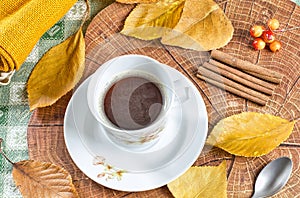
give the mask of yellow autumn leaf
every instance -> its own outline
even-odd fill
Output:
[[[13,169],[12,173],[16,186],[18,186],[23,197],[30,197],[28,198],[37,197],[42,198],[63,197],[68,198],[79,197],[77,192],[72,182],[72,178],[67,171],[60,167],[50,163],[41,162],[30,160],[25,160],[13,164]]]
[[[277,146],[288,138],[292,132],[294,127],[295,121],[290,122],[282,118],[268,114],[265,114],[253,112],[244,112],[239,114],[238,114],[225,118],[218,123],[213,129],[207,140],[208,144],[218,147],[232,154],[240,156],[251,157],[256,157],[264,155],[268,153],[277,147]]]
[[[227,198],[227,188],[226,165],[226,161],[224,161],[218,166],[212,166],[192,167],[181,176],[167,185],[168,189],[171,191],[172,195],[176,198],[213,198],[211,197],[218,198]]]
[[[144,3],[154,3],[158,1],[159,0],[116,0],[116,2],[127,4]]]
[[[179,21],[184,4],[185,0],[161,0],[155,3],[145,4],[139,4],[134,8],[126,19],[124,26],[121,33],[125,35],[134,37],[145,40],[150,40],[154,39],[159,38],[176,25]]]
[[[41,59],[35,67],[32,72],[27,83],[27,88],[30,107],[30,110],[32,110],[39,107],[43,107],[51,105],[73,88],[82,76],[84,68],[85,52],[85,46],[83,34],[81,28],[79,31],[62,43],[50,49]]]
[[[230,21],[224,13],[222,9],[212,0],[186,0],[185,5],[183,9],[182,15],[178,23],[173,30],[168,32],[167,34],[163,36],[161,41],[163,44],[177,46],[182,47],[187,49],[191,49],[201,51],[207,51],[220,48],[224,46],[231,40],[233,35],[234,29]]]

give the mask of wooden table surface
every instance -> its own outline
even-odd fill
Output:
[[[100,66],[94,62],[102,63],[116,56],[130,53],[147,55],[180,71],[196,85],[205,102],[209,119],[209,133],[214,125],[221,119],[245,111],[252,111],[272,114],[290,120],[298,120],[290,137],[278,147],[268,154],[261,157],[253,158],[240,157],[232,155],[220,149],[206,145],[194,165],[198,166],[207,165],[217,165],[223,160],[227,160],[227,174],[228,182],[227,193],[228,197],[250,197],[253,191],[255,179],[260,170],[270,161],[281,156],[289,156],[294,162],[292,175],[287,185],[275,197],[300,197],[300,107],[300,53],[299,49],[300,45],[299,28],[276,35],[283,45],[281,52],[273,53],[266,49],[259,52],[252,49],[251,44],[252,39],[249,34],[250,25],[266,23],[269,18],[276,18],[280,21],[283,28],[300,27],[300,7],[287,0],[274,0],[270,1],[248,0],[231,0],[227,1],[217,1],[232,22],[235,29],[232,41],[221,50],[232,55],[278,72],[284,75],[282,82],[277,87],[265,106],[261,106],[224,91],[196,78],[197,68],[209,58],[209,52],[199,52],[161,45],[159,40],[151,41],[142,41],[119,34],[125,19],[134,6],[114,3],[106,8],[97,15],[90,25],[85,36],[86,40],[86,70],[83,80],[91,74]],[[172,197],[166,186],[145,192],[122,192],[106,188],[92,181],[79,170],[73,162],[66,148],[64,140],[63,123],[65,110],[73,92],[70,92],[51,107],[38,109],[33,114],[28,129],[28,135],[29,155],[31,159],[55,163],[63,167],[70,172],[76,187],[81,197]]]

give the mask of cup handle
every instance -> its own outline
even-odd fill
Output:
[[[174,81],[173,80],[175,91],[176,89],[176,95],[180,101],[181,103],[182,104],[189,100],[190,98],[190,93],[189,91],[190,87],[185,85],[187,84],[186,83],[182,83],[183,81],[183,79],[178,79]]]

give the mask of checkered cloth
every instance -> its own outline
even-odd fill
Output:
[[[87,8],[86,4],[84,0],[78,0],[74,6],[67,12],[67,14],[52,27],[42,36],[18,71],[14,75],[10,84],[5,86],[0,86],[0,137],[5,141],[2,144],[2,148],[10,159],[15,162],[28,159],[27,132],[27,128],[31,113],[29,110],[26,88],[26,82],[32,70],[41,57],[52,47],[60,43],[78,30],[85,15]],[[12,165],[5,160],[1,155],[0,157],[0,198],[11,198],[22,197],[12,178]],[[104,7],[108,2],[90,0],[91,12],[91,17]]]

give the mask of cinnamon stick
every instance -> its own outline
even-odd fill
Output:
[[[261,105],[265,105],[269,97],[257,91],[251,89],[243,85],[231,80],[224,77],[207,69],[204,67],[199,67],[197,77],[220,88],[221,88],[230,92],[237,95],[252,101],[256,103]]]
[[[197,74],[197,77],[207,82],[220,88],[226,89],[228,91],[239,96],[249,100],[263,106],[266,104],[266,101],[263,100],[255,97],[244,92],[241,92],[233,88],[223,84],[214,80],[201,75]]]
[[[226,77],[236,81],[263,93],[267,94],[268,95],[272,95],[275,85],[267,82],[255,77],[242,72],[241,71],[234,68],[230,67],[215,60],[211,59],[210,59],[208,63],[204,63],[203,66],[215,72],[219,72],[222,75]]]
[[[280,74],[276,72],[263,67],[259,66],[247,61],[242,60],[225,53],[218,50],[212,50],[211,55],[211,57],[218,60],[222,62],[230,65],[239,69],[244,70],[244,71],[252,74],[253,75],[268,81],[279,84],[283,76]]]
[[[257,77],[261,79],[263,79],[269,82],[276,83],[274,84],[279,84],[281,80],[281,78],[272,77],[270,76],[266,76],[263,74],[256,73],[254,72],[246,71],[247,73]]]

